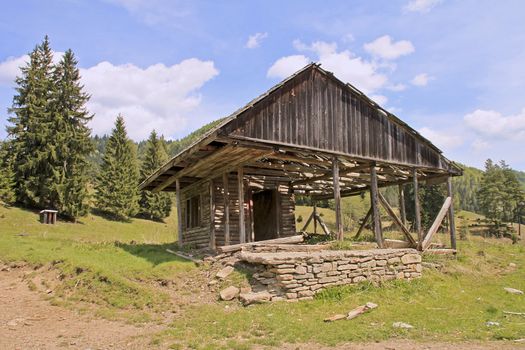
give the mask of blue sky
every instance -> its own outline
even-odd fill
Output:
[[[524,1],[418,0],[376,1],[202,1],[127,0],[87,1],[74,0],[52,1],[19,1],[4,2],[0,15],[0,137],[5,137],[6,110],[12,104],[13,80],[27,53],[48,34],[57,57],[69,47],[77,54],[86,90],[93,96],[88,106],[95,116],[91,126],[97,135],[109,132],[117,113],[124,113],[130,136],[137,140],[145,138],[153,128],[171,138],[179,138],[206,123],[229,114],[308,62],[317,61],[340,78],[355,85],[389,110],[421,132],[442,149],[448,158],[482,168],[485,158],[504,159],[514,168],[525,171],[525,48]]]

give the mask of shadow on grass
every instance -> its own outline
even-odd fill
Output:
[[[163,263],[172,262],[190,262],[187,260],[179,257],[166,251],[168,249],[175,251],[177,247],[176,243],[152,244],[137,244],[116,242],[115,246],[122,249],[127,252],[131,254],[144,259],[151,263],[155,266]]]

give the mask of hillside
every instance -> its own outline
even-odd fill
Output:
[[[509,340],[522,338],[525,328],[520,316],[509,316],[502,311],[525,312],[522,296],[508,294],[502,288],[509,287],[525,290],[525,246],[510,244],[510,240],[497,240],[468,235],[468,240],[459,242],[459,255],[454,259],[447,257],[424,258],[440,268],[425,269],[422,279],[411,282],[389,282],[378,288],[371,284],[328,289],[312,301],[297,303],[280,303],[243,308],[235,302],[217,302],[217,292],[230,284],[244,286],[250,274],[236,273],[228,280],[213,286],[208,286],[210,272],[206,266],[198,267],[166,252],[166,248],[177,249],[171,244],[176,230],[175,210],[165,224],[135,219],[129,223],[113,222],[92,214],[77,224],[59,222],[55,227],[39,224],[36,213],[21,209],[0,207],[0,260],[1,276],[21,276],[10,283],[27,289],[65,310],[81,311],[90,320],[89,330],[100,318],[115,320],[104,335],[121,339],[118,322],[140,324],[140,338],[127,338],[126,343],[148,348],[247,349],[263,345],[279,346],[286,343],[335,345],[351,341],[379,341],[399,337],[420,342],[435,341]],[[369,300],[380,304],[377,310],[354,320],[328,324],[321,321],[327,316],[347,311]],[[56,342],[79,342],[87,345],[95,335],[87,331],[77,339],[65,335]],[[478,216],[467,211],[458,214],[459,225],[464,219],[473,224]],[[322,207],[320,211],[329,226],[333,226],[333,211]],[[416,328],[410,330],[392,329],[391,324],[399,321],[411,324]],[[305,218],[312,208],[298,206],[297,213]],[[500,323],[495,327],[486,327],[488,321]],[[2,262],[12,268],[10,272],[2,267]],[[17,312],[18,317],[26,311],[22,307]],[[79,318],[75,324],[86,322]],[[44,320],[40,327],[47,327]]]

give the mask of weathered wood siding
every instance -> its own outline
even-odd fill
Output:
[[[446,169],[446,164],[438,151],[407,127],[390,118],[371,104],[362,96],[345,85],[314,69],[303,72],[238,117],[225,127],[225,132],[231,136],[273,142],[273,143],[307,147],[314,149],[333,151],[364,159],[383,161],[416,166]]]
[[[208,246],[210,241],[211,224],[210,215],[210,199],[209,182],[205,182],[203,183],[189,186],[181,190],[182,228],[183,232],[182,236],[183,244],[199,247],[199,248]],[[200,211],[200,226],[188,229],[186,221],[187,205],[187,200],[195,196],[199,196],[201,208]]]
[[[289,185],[287,180],[269,179],[262,177],[245,176],[244,181],[245,196],[244,194],[245,203],[244,207],[245,213],[245,229],[247,237],[247,241],[251,241],[252,225],[252,217],[249,206],[250,196],[250,191],[261,189],[276,189],[279,194],[278,198],[279,204],[278,208],[279,216],[279,228],[278,237],[292,236],[296,233],[295,226],[295,204],[293,194],[289,193]],[[236,244],[240,243],[239,228],[239,207],[238,203],[239,199],[237,177],[237,173],[230,173],[228,177],[229,211],[230,233],[230,240],[229,244]],[[224,189],[222,177],[217,177],[213,181],[215,208],[215,215],[214,224],[216,245],[219,246],[225,245],[225,224],[224,201]]]

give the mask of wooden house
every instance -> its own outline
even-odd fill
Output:
[[[440,150],[408,125],[378,105],[353,86],[343,82],[316,64],[310,64],[283,81],[220,122],[191,145],[175,156],[140,185],[141,189],[155,191],[176,191],[179,225],[179,243],[213,247],[296,235],[294,195],[299,194],[310,196],[313,200],[335,199],[336,233],[342,239],[341,197],[360,194],[364,191],[371,191],[371,208],[368,216],[372,218],[378,246],[385,246],[378,213],[379,204],[387,205],[377,188],[396,185],[403,196],[403,184],[409,183],[450,181],[450,176],[461,175],[461,170],[442,155]],[[417,239],[408,239],[410,244],[420,246],[426,237],[416,221]],[[395,220],[407,230],[404,215],[404,206],[401,202],[401,217]],[[441,211],[453,219],[453,210],[451,203]]]

